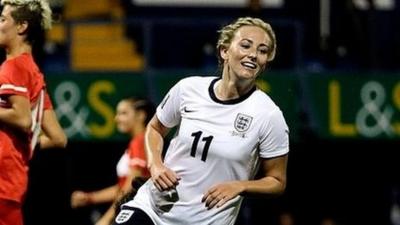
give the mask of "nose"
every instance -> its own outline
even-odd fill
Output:
[[[248,56],[251,60],[252,61],[256,61],[257,57],[257,52],[253,50],[251,50],[248,55]]]

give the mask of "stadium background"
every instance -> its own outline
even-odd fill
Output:
[[[117,133],[113,121],[114,106],[121,97],[130,94],[146,95],[158,104],[167,90],[180,78],[190,75],[216,75],[216,64],[214,49],[217,36],[216,30],[239,16],[258,16],[270,22],[277,32],[278,46],[277,57],[268,70],[258,81],[259,86],[271,96],[283,110],[291,131],[291,149],[288,172],[288,188],[284,195],[276,199],[246,199],[251,214],[242,213],[237,225],[278,224],[278,216],[285,211],[291,213],[299,225],[320,224],[322,218],[330,217],[344,225],[372,224],[379,225],[399,225],[394,205],[399,204],[399,190],[400,82],[400,2],[396,0],[310,1],[271,0],[249,1],[243,0],[189,1],[181,0],[161,1],[95,0],[50,1],[60,17],[53,30],[46,34],[36,53],[47,80],[50,92],[60,121],[69,138],[67,150],[37,151],[31,161],[30,184],[25,207],[26,224],[90,225],[90,220],[106,209],[107,205],[73,210],[69,207],[69,195],[74,189],[95,190],[115,183],[115,165],[126,146],[129,138]]]

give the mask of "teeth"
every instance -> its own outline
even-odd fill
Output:
[[[250,68],[255,69],[256,67],[256,65],[252,63],[246,62],[242,63],[242,65],[243,65]]]

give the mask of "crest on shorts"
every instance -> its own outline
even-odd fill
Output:
[[[248,130],[251,124],[253,118],[250,116],[240,113],[238,113],[237,117],[236,117],[234,125],[235,129],[239,132],[244,132]]]
[[[119,213],[115,220],[115,221],[117,224],[121,224],[129,220],[130,217],[134,214],[134,210],[126,209],[122,209]]]

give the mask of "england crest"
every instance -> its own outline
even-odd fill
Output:
[[[122,209],[119,213],[115,220],[115,221],[117,224],[121,224],[129,220],[130,217],[134,214],[134,210]]]
[[[253,118],[250,116],[240,113],[236,117],[234,125],[235,129],[239,132],[244,132],[248,130],[251,124]]]

